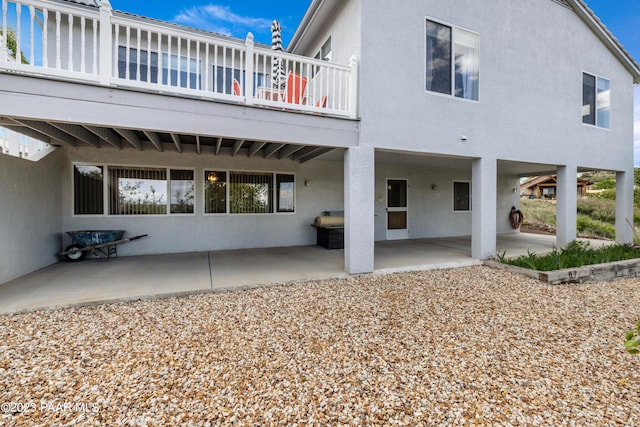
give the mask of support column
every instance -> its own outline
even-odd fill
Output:
[[[556,199],[557,200],[556,207],[557,211],[556,216],[556,245],[561,248],[565,248],[570,243],[576,239],[577,217],[577,167],[574,165],[567,165],[557,168]]]
[[[634,212],[633,204],[634,202],[634,176],[633,169],[628,171],[616,173],[616,219],[615,217],[616,232],[615,237],[617,242],[623,244],[633,244],[634,233],[631,224],[633,224]]]
[[[471,252],[472,257],[483,260],[496,255],[496,221],[497,191],[497,159],[493,158],[481,158],[473,161],[472,166],[472,221]]]
[[[373,148],[367,147],[353,147],[345,150],[344,163],[344,197],[345,219],[344,242],[345,270],[351,274],[368,273],[373,271],[374,265],[374,216],[375,194],[375,152]]]

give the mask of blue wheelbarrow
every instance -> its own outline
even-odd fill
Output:
[[[112,256],[117,256],[117,244],[125,243],[149,236],[146,234],[127,238],[123,238],[125,230],[83,230],[81,231],[70,231],[66,233],[72,238],[73,243],[65,248],[65,250],[57,254],[67,261],[74,262],[83,260],[89,253],[96,257],[109,259]]]

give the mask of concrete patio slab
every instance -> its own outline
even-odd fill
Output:
[[[0,314],[38,309],[155,297],[246,288],[275,283],[344,277],[344,250],[329,250],[316,246],[275,248],[155,255],[113,258],[108,261],[91,259],[75,263],[59,263],[0,285]],[[462,237],[375,242],[375,272],[379,274],[440,268],[454,268],[482,264],[482,261],[471,258],[471,238]],[[540,254],[551,251],[555,244],[555,236],[517,233],[497,236],[497,253],[507,252],[508,257],[524,254],[529,250]],[[595,245],[611,243],[602,241],[590,241]]]
[[[210,289],[211,284],[208,257],[207,252],[112,258],[108,261],[104,259],[90,259],[80,262],[71,263],[61,262],[9,282],[0,286],[0,313],[4,313],[27,310],[96,302],[131,299],[137,297],[192,292]]]
[[[340,277],[349,276],[344,270],[344,254],[342,250],[329,250],[318,246],[292,247],[238,250],[210,252],[211,270],[211,285],[213,289],[227,288],[250,287],[265,284]]]

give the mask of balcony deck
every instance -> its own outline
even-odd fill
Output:
[[[24,54],[24,60],[16,60],[17,55],[8,48],[6,37],[0,37],[0,72],[24,75],[118,88],[124,88],[227,103],[353,119],[357,118],[357,62],[354,58],[347,66],[271,50],[254,44],[251,34],[243,41],[114,11],[106,1],[100,8],[68,2],[64,3],[41,0],[2,0],[2,35],[14,31],[17,51]],[[286,77],[274,81],[274,74]]]

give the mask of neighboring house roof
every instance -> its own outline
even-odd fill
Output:
[[[534,177],[520,184],[521,190],[526,190],[535,187],[539,185],[556,185],[557,181],[557,175],[548,175],[542,176]],[[591,184],[591,183],[581,178],[577,178],[577,184],[587,186]]]
[[[635,61],[631,55],[613,35],[583,0],[552,0],[554,2],[571,9],[583,20],[592,31],[624,66],[632,75],[635,84],[640,84],[640,65]],[[336,5],[337,0],[312,0],[310,5],[292,39],[287,50],[291,52],[299,48],[303,42],[303,38],[313,24]]]
[[[534,177],[520,184],[521,191],[522,190],[524,190],[532,188],[543,183],[551,181],[556,182],[555,176],[548,175],[546,176],[542,176]]]

